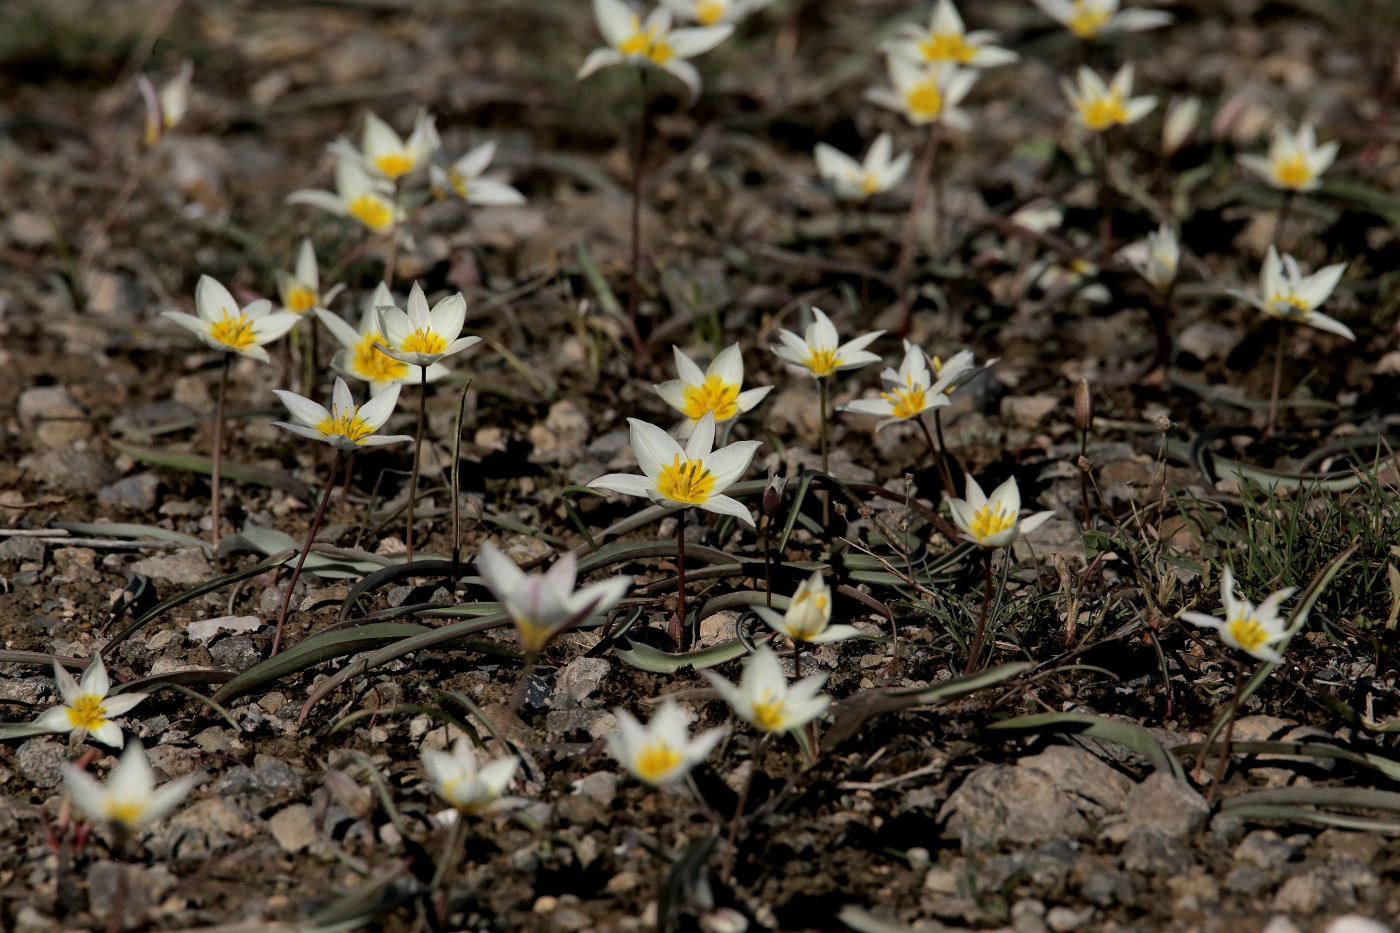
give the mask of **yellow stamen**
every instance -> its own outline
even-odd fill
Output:
[[[892,417],[900,419],[909,419],[919,414],[927,407],[925,388],[914,384],[912,376],[907,376],[905,387],[897,387],[888,392],[882,392],[881,397],[888,401],[892,407]]]
[[[881,189],[881,180],[878,174],[874,172],[863,172],[861,176],[860,187],[863,193],[868,196],[878,193]]]
[[[404,339],[401,349],[404,353],[440,354],[446,350],[448,343],[442,336],[430,330],[418,329]]]
[[[1111,90],[1106,96],[1089,99],[1083,99],[1076,103],[1082,121],[1087,128],[1097,131],[1101,131],[1115,125],[1126,124],[1128,117],[1123,98]]]
[[[315,426],[315,430],[325,435],[343,435],[357,444],[361,443],[363,439],[373,433],[373,428],[357,415],[358,406],[347,410],[342,410],[334,413],[332,417],[324,418]]]
[[[950,61],[966,64],[974,58],[977,52],[977,48],[967,43],[962,35],[957,33],[932,34],[920,40],[918,44],[923,57],[929,62]]]
[[[230,314],[227,309],[222,309],[223,317],[211,325],[210,336],[214,341],[236,350],[242,350],[255,345],[255,338],[252,327],[252,323],[244,313],[240,313],[235,317]]]
[[[392,382],[404,379],[408,375],[409,365],[390,357],[377,348],[375,344],[383,341],[382,335],[375,331],[370,331],[363,336],[353,350],[351,368],[355,374],[371,382]]]
[[[809,347],[809,352],[803,364],[816,376],[826,376],[835,371],[839,363],[835,350],[830,348],[821,349]]]
[[[647,55],[651,47],[653,33],[652,28],[642,32],[640,18],[634,14],[631,18],[631,34],[619,44],[619,51],[626,55]]]
[[[521,648],[528,654],[542,654],[551,639],[554,632],[553,627],[529,619],[515,618],[514,622],[520,638]]]
[[[106,721],[106,710],[102,703],[102,698],[92,694],[82,694],[67,709],[67,713],[70,724],[76,729],[82,729],[88,731],[94,731],[102,726]]]
[[[1255,651],[1264,645],[1268,638],[1268,633],[1252,614],[1241,613],[1228,621],[1228,631],[1231,636],[1241,648],[1247,651]]]
[[[702,460],[690,459],[682,461],[678,453],[673,459],[673,464],[663,467],[657,481],[657,492],[666,499],[687,504],[698,504],[706,502],[712,495],[715,484],[715,477],[704,466]]]
[[[1301,317],[1311,310],[1306,301],[1293,293],[1275,292],[1270,297],[1268,302],[1271,313],[1277,316],[1289,318]]]
[[[109,819],[128,828],[134,828],[138,826],[147,808],[144,803],[132,801],[114,801],[109,799],[106,804],[106,812]]]
[[[943,105],[943,96],[934,79],[928,79],[915,85],[908,90],[905,97],[906,108],[914,120],[926,122],[935,119],[940,115]]]
[[[381,232],[389,227],[393,221],[393,210],[383,199],[367,192],[359,195],[346,205],[347,213],[375,232]]]
[[[654,783],[664,779],[682,760],[682,755],[660,739],[654,743],[644,746],[635,759],[635,771],[644,780]]]
[[[1017,513],[1010,512],[1002,508],[993,508],[992,503],[987,503],[975,511],[968,530],[977,541],[984,542],[987,538],[1013,527],[1016,523]]]
[[[1289,157],[1280,158],[1275,160],[1273,166],[1275,178],[1279,185],[1290,188],[1299,189],[1306,185],[1313,180],[1313,173],[1302,153],[1296,153]]]
[[[781,727],[786,721],[784,702],[781,698],[774,699],[771,690],[765,690],[762,699],[752,704],[754,726],[764,731],[773,731]]]
[[[308,288],[299,285],[293,287],[285,298],[285,305],[288,310],[300,314],[309,310],[317,304],[317,296]]]
[[[707,412],[713,411],[716,424],[728,420],[736,416],[739,412],[737,401],[739,394],[739,385],[727,383],[714,374],[707,376],[702,384],[685,387],[683,413],[693,420],[698,421]]]
[[[416,160],[406,153],[400,152],[382,154],[373,159],[374,164],[384,176],[390,179],[396,179],[412,171],[416,164]]]
[[[726,0],[700,0],[695,5],[694,11],[697,20],[703,25],[709,26],[717,24],[725,13],[727,5]]]
[[[1081,38],[1093,38],[1110,18],[1109,12],[1089,7],[1084,0],[1075,0],[1073,11],[1067,25],[1069,29]]]

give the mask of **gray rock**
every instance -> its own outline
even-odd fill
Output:
[[[120,477],[114,465],[99,452],[89,449],[62,448],[27,455],[18,464],[46,486],[61,492],[85,493],[94,491]]]
[[[134,511],[147,512],[154,510],[158,504],[159,478],[153,473],[141,473],[126,477],[101,488],[98,493],[99,501],[110,506]]]
[[[293,854],[307,847],[315,840],[317,835],[311,808],[305,804],[297,803],[281,809],[268,820],[268,828],[283,851]]]
[[[573,792],[594,800],[605,807],[610,807],[617,796],[618,776],[614,771],[598,771],[585,776],[573,782]]]
[[[1010,912],[1014,933],[1046,933],[1049,929],[1045,922],[1047,911],[1045,904],[1040,900],[1029,898],[1022,898],[1012,905]]]
[[[59,386],[28,388],[20,394],[17,409],[18,417],[22,428],[33,433],[38,445],[45,448],[59,448],[90,436],[93,430],[87,413],[67,389]]]
[[[1069,933],[1091,922],[1094,915],[1093,907],[1087,907],[1077,910],[1064,906],[1054,906],[1048,911],[1045,918],[1047,927],[1056,933]]]
[[[1152,875],[1177,875],[1185,873],[1193,863],[1191,855],[1176,838],[1149,827],[1136,827],[1130,833],[1121,852],[1123,868]]]
[[[1115,904],[1130,904],[1138,894],[1138,882],[1130,873],[1112,870],[1096,872],[1083,882],[1080,887],[1081,893],[1088,900],[1101,907],[1109,907]]]
[[[980,891],[1001,890],[1021,879],[1041,888],[1050,888],[1066,876],[1080,854],[1078,845],[1068,840],[1057,840],[1032,848],[1016,850],[1003,855],[994,855],[985,860],[977,873],[976,886]]]
[[[111,430],[116,433],[126,434],[136,429],[147,428],[167,423],[187,421],[197,417],[195,409],[172,398],[142,405],[136,408],[124,411],[111,420]]]
[[[64,745],[50,738],[32,738],[22,744],[16,752],[16,761],[22,775],[39,788],[56,788],[62,781],[62,767],[69,761]]]
[[[221,668],[241,672],[250,668],[262,660],[261,652],[247,635],[234,635],[221,638],[214,642],[209,649],[210,656]]]
[[[304,779],[284,760],[264,755],[258,755],[256,768],[240,765],[230,769],[214,787],[214,792],[221,797],[242,797],[262,803],[270,798],[288,798],[298,796],[304,788]]]
[[[130,567],[133,571],[156,580],[183,586],[193,586],[210,580],[215,574],[202,549],[186,548],[169,553],[159,554],[136,562]]]
[[[46,545],[35,537],[20,535],[0,539],[0,561],[27,562],[42,562],[45,554]]]
[[[1249,833],[1234,850],[1233,861],[1238,864],[1252,866],[1268,871],[1279,871],[1295,854],[1295,847],[1276,832],[1268,829],[1258,829]]]
[[[571,662],[560,671],[556,677],[556,693],[554,697],[554,708],[565,709],[579,706],[582,701],[598,691],[613,667],[606,659],[598,658],[580,657]]]
[[[30,677],[0,678],[0,699],[30,704],[36,704],[46,695],[55,691],[55,684],[52,677],[32,676]]]
[[[1311,915],[1323,911],[1334,911],[1351,907],[1357,903],[1353,887],[1333,878],[1324,869],[1315,869],[1288,879],[1279,889],[1274,898],[1273,906],[1275,910]]]
[[[1223,882],[1224,890],[1247,897],[1257,896],[1272,887],[1274,876],[1268,872],[1249,866],[1237,866],[1228,873]]]
[[[134,928],[143,924],[147,911],[161,900],[173,886],[176,880],[165,866],[146,867],[132,863],[103,860],[95,862],[87,871],[89,906],[95,917],[105,921],[116,897],[119,886],[124,885],[126,902],[122,912],[122,928]]]
[[[1164,771],[1155,771],[1128,793],[1124,809],[1129,824],[1134,827],[1153,830],[1167,837],[1180,838],[1195,834],[1204,828],[1210,814],[1210,808],[1202,795]]]
[[[545,723],[548,736],[550,742],[566,741],[591,741],[617,729],[617,722],[612,713],[597,709],[572,709],[568,710],[551,710],[546,714]]]

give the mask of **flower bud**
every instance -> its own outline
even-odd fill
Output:
[[[372,810],[372,802],[369,792],[342,770],[331,768],[326,771],[325,780],[326,787],[339,803],[359,819],[366,818]]]
[[[1076,388],[1074,400],[1075,423],[1076,429],[1082,432],[1087,432],[1092,428],[1094,417],[1094,402],[1092,390],[1088,379],[1082,379]]]
[[[1190,97],[1173,102],[1164,121],[1161,144],[1163,157],[1171,158],[1189,139],[1194,132],[1199,120],[1201,103],[1198,98]]]
[[[762,499],[762,507],[766,515],[771,519],[775,518],[782,501],[782,497],[786,482],[786,478],[780,479],[774,474],[770,474],[769,481],[763,492]]]
[[[830,622],[832,608],[830,588],[824,582],[819,570],[801,584],[793,596],[785,616],[786,629],[790,633],[800,633],[803,640],[809,640],[822,632]]]

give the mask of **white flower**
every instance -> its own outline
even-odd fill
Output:
[[[487,586],[503,605],[518,631],[522,648],[529,654],[539,655],[558,634],[589,619],[606,615],[627,592],[633,581],[631,576],[624,575],[576,589],[576,559],[572,552],[565,552],[547,573],[524,574],[514,562],[488,541],[482,544],[476,562],[478,571]]]
[[[342,160],[361,165],[371,173],[389,181],[394,182],[410,174],[426,163],[440,143],[433,118],[424,110],[418,116],[410,136],[405,140],[386,123],[372,113],[366,115],[362,140],[362,150],[358,150],[345,139],[337,139],[328,148]]]
[[[905,354],[898,371],[887,367],[880,375],[885,388],[878,399],[858,399],[841,406],[837,410],[884,417],[876,426],[877,431],[891,424],[916,418],[927,411],[950,404],[944,380],[934,385],[927,363],[927,358],[923,350],[905,340]]]
[[[481,338],[476,336],[460,337],[466,314],[466,302],[460,292],[442,299],[430,311],[422,287],[415,281],[408,298],[406,312],[394,306],[376,308],[379,318],[379,328],[385,339],[378,346],[389,357],[414,366],[428,366],[479,343]]]
[[[874,88],[866,91],[866,98],[872,102],[903,114],[914,125],[940,122],[955,129],[966,130],[971,124],[967,114],[957,108],[978,78],[979,72],[947,63],[925,66],[910,61],[902,55],[891,54],[886,57],[888,74],[892,88]]]
[[[1281,655],[1269,646],[1285,639],[1289,635],[1287,621],[1279,613],[1279,604],[1296,590],[1290,586],[1272,594],[1256,607],[1247,600],[1237,599],[1234,594],[1234,580],[1232,571],[1227,565],[1222,574],[1222,602],[1225,615],[1224,620],[1202,613],[1189,611],[1180,613],[1181,618],[1194,624],[1218,630],[1227,645],[1244,651],[1261,660],[1275,662],[1282,660]]]
[[[1310,124],[1304,124],[1296,134],[1291,134],[1281,125],[1275,127],[1273,140],[1267,157],[1244,155],[1239,157],[1240,163],[1263,178],[1274,187],[1297,192],[1311,191],[1319,186],[1319,178],[1334,162],[1340,145],[1334,141],[1318,146],[1314,129]]]
[[[1081,38],[1092,39],[1104,33],[1144,31],[1169,24],[1172,20],[1171,14],[1164,11],[1154,10],[1119,10],[1120,0],[1033,0],[1036,6]]]
[[[609,47],[593,50],[578,71],[577,78],[581,80],[601,68],[626,63],[641,67],[652,66],[666,71],[685,83],[692,96],[698,96],[700,89],[699,72],[686,60],[713,49],[732,34],[734,26],[726,24],[672,30],[672,10],[658,6],[644,21],[622,0],[593,0],[594,13],[600,30]]]
[[[1120,255],[1150,284],[1164,294],[1170,289],[1177,275],[1180,255],[1180,246],[1176,234],[1164,221],[1155,233],[1149,234],[1147,238],[1120,251]]]
[[[861,634],[858,629],[850,625],[831,625],[832,600],[830,589],[824,581],[820,571],[815,571],[810,577],[802,582],[793,596],[786,613],[779,613],[762,606],[756,610],[772,629],[796,642],[822,644],[843,640]]]
[[[1303,276],[1295,259],[1290,255],[1280,256],[1271,244],[1261,272],[1259,297],[1233,289],[1229,293],[1250,303],[1272,317],[1304,324],[1354,340],[1355,334],[1343,323],[1316,310],[1331,295],[1346,268],[1346,263],[1329,265],[1309,276]]]
[[[422,384],[422,367],[408,365],[385,354],[379,347],[385,340],[379,329],[378,307],[394,308],[394,301],[388,286],[380,282],[366,304],[357,330],[333,313],[323,308],[314,309],[317,316],[341,345],[331,361],[332,368],[341,373],[369,383],[371,394],[376,396],[398,383],[413,385]],[[433,363],[427,369],[428,382],[435,382],[450,373],[442,363]]]
[[[352,217],[373,232],[379,233],[391,229],[402,217],[402,212],[393,197],[393,187],[389,182],[371,175],[357,159],[343,157],[338,159],[335,170],[337,193],[314,189],[299,190],[287,196],[286,203],[311,205],[339,216]]]
[[[1201,109],[1200,98],[1190,97],[1173,102],[1164,118],[1161,144],[1163,156],[1169,157],[1176,153],[1188,140],[1195,131],[1199,120]]]
[[[946,361],[935,355],[928,358],[936,378],[936,387],[940,387],[944,394],[949,395],[970,381],[981,372],[998,362],[998,358],[993,358],[980,365],[976,364],[972,350],[965,349],[956,353]]]
[[[145,141],[148,146],[155,146],[166,132],[177,126],[187,112],[189,96],[193,73],[193,64],[187,61],[182,64],[180,71],[157,90],[144,73],[136,76],[146,109]]]
[[[522,205],[526,203],[524,196],[515,188],[497,179],[482,176],[494,157],[497,145],[493,140],[477,146],[444,170],[436,165],[429,166],[433,188],[444,191],[450,189],[468,203],[485,206],[494,205]]]
[[[194,333],[205,343],[214,349],[236,353],[266,362],[270,359],[263,346],[283,335],[299,321],[299,315],[291,312],[271,312],[272,303],[265,299],[257,300],[240,309],[233,297],[224,286],[208,275],[201,275],[197,284],[195,298],[197,316],[175,311],[162,312],[164,316]]]
[[[344,380],[336,377],[330,410],[313,401],[286,390],[273,390],[298,424],[278,422],[274,424],[301,436],[324,441],[339,450],[351,450],[412,440],[412,436],[402,435],[383,436],[374,433],[388,420],[398,400],[399,388],[397,384],[360,406],[355,405],[350,391]]]
[[[880,356],[863,349],[885,332],[875,331],[840,345],[836,329],[829,319],[820,309],[812,308],[813,320],[808,326],[804,338],[786,330],[780,330],[778,335],[784,346],[773,347],[773,352],[787,364],[804,369],[815,379],[826,378],[837,372],[852,370],[880,361]]]
[[[997,487],[989,499],[972,475],[967,475],[966,499],[950,499],[949,504],[955,522],[971,541],[985,548],[1007,547],[1017,538],[1032,531],[1054,515],[1053,511],[1043,511],[1022,518],[1019,488],[1014,477]]]
[[[912,155],[908,152],[902,153],[896,158],[892,158],[892,141],[889,133],[881,133],[871,146],[862,164],[830,145],[821,142],[816,145],[814,154],[821,177],[829,183],[838,197],[846,201],[861,202],[878,193],[890,190],[899,184],[908,172]]]
[[[707,26],[736,22],[767,5],[772,0],[662,0],[662,4],[680,18]]]
[[[165,816],[187,798],[192,788],[204,777],[203,773],[191,774],[171,781],[157,791],[154,775],[145,751],[139,742],[135,742],[124,751],[108,778],[105,786],[84,771],[70,764],[63,765],[65,787],[72,802],[92,822],[114,822],[130,832]]]
[[[301,245],[295,270],[292,274],[279,269],[276,274],[280,298],[284,309],[300,315],[310,310],[324,308],[344,287],[338,284],[322,295],[319,284],[319,271],[313,247],[309,239],[305,239]]]
[[[662,399],[689,419],[682,427],[681,436],[685,438],[705,414],[712,413],[717,423],[723,423],[751,409],[771,391],[772,387],[767,386],[741,391],[744,370],[742,358],[738,345],[734,343],[718,354],[704,372],[677,347],[672,347],[679,378],[652,386]]]
[[[645,475],[608,474],[591,481],[588,486],[650,499],[669,508],[697,507],[715,513],[732,515],[753,526],[754,522],[749,510],[735,499],[722,493],[748,469],[760,441],[739,441],[714,451],[715,419],[708,411],[695,427],[684,448],[660,427],[629,417],[631,444],[639,465]]]
[[[1157,99],[1150,96],[1131,98],[1134,78],[1133,64],[1124,64],[1107,85],[1094,71],[1082,65],[1078,72],[1077,86],[1062,78],[1062,86],[1074,109],[1079,123],[1090,130],[1103,131],[1117,125],[1128,125],[1141,119],[1156,106]]]
[[[831,697],[818,693],[828,678],[826,674],[815,674],[789,685],[780,662],[773,650],[766,645],[760,645],[748,658],[738,686],[710,671],[701,672],[739,717],[763,732],[783,732],[800,728],[823,713],[830,704]]]
[[[70,741],[79,742],[89,736],[95,741],[110,747],[121,748],[124,743],[123,729],[112,719],[129,711],[150,695],[146,693],[126,693],[109,696],[110,682],[101,655],[95,655],[80,680],[76,681],[62,666],[55,662],[54,675],[63,700],[62,705],[45,710],[34,722],[34,727],[56,733],[70,732]]]
[[[707,756],[724,735],[724,727],[711,728],[690,739],[682,711],[675,701],[667,698],[644,728],[629,711],[618,709],[614,711],[620,730],[606,737],[611,755],[633,776],[652,786],[660,786],[682,778],[693,766]]]
[[[460,813],[472,815],[482,813],[498,802],[506,788],[511,784],[521,760],[517,756],[511,755],[493,760],[478,769],[475,752],[470,742],[464,738],[458,738],[449,752],[427,748],[422,749],[421,760],[424,771],[440,796]]]
[[[913,61],[928,64],[947,62],[977,68],[987,68],[1012,63],[1020,57],[1015,53],[993,45],[998,38],[995,32],[984,30],[967,33],[963,20],[950,0],[939,0],[932,13],[927,31],[908,23],[900,29],[900,38],[884,44],[882,48]]]

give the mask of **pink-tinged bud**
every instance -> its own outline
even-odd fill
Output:
[[[372,810],[372,802],[369,792],[343,771],[333,768],[327,770],[325,778],[326,787],[339,803],[358,819],[365,819]]]
[[[1074,403],[1075,421],[1076,429],[1082,432],[1087,432],[1092,428],[1094,417],[1094,400],[1090,382],[1082,378],[1075,391]]]
[[[782,497],[786,482],[786,478],[780,479],[774,474],[770,474],[769,482],[765,488],[762,497],[762,507],[765,513],[770,519],[775,518],[782,501]]]

